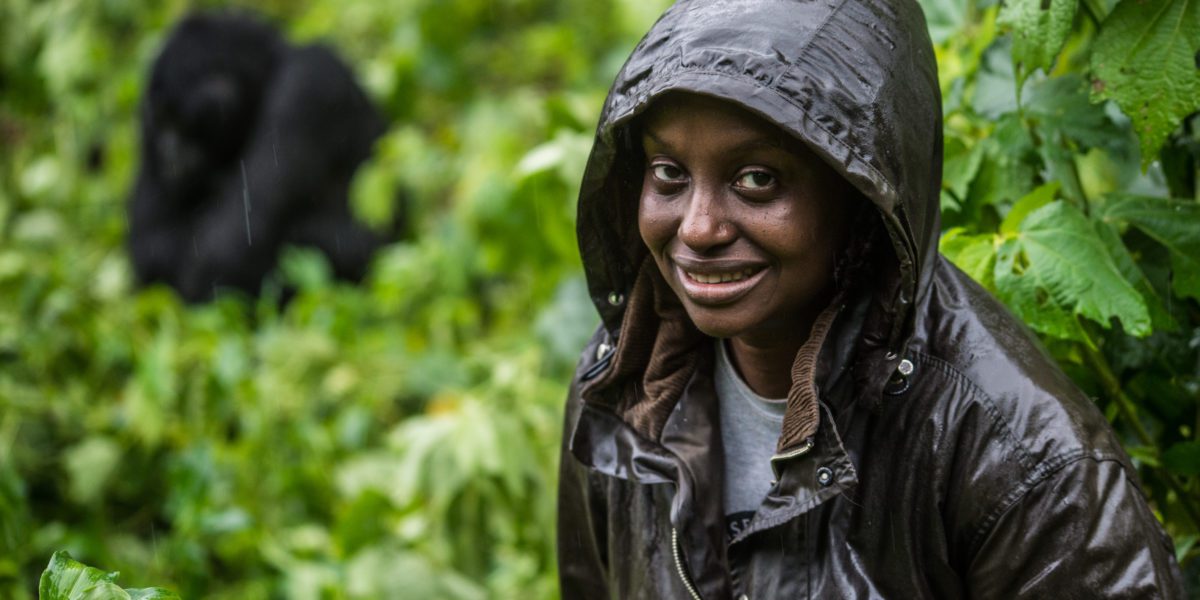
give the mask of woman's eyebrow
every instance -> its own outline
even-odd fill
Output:
[[[648,129],[644,129],[643,134],[656,144],[663,147],[670,147],[670,144],[669,144],[660,138]]]

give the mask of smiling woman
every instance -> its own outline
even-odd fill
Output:
[[[1100,411],[1056,368],[1019,320],[937,252],[942,148],[940,95],[933,55],[920,8],[910,0],[850,0],[834,3],[785,0],[681,0],[655,24],[620,72],[607,99],[579,196],[578,240],[593,300],[603,322],[582,357],[568,400],[559,494],[559,564],[564,598],[854,598],[1183,597],[1172,547],[1141,494],[1132,466]]]

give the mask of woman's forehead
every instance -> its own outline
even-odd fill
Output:
[[[721,143],[731,151],[756,147],[767,147],[793,153],[805,159],[820,160],[801,141],[791,136],[777,125],[733,102],[708,96],[679,92],[671,92],[654,101],[640,119],[641,140],[644,145],[671,150],[684,149],[709,140],[704,138],[718,135]]]

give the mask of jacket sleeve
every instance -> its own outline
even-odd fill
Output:
[[[1009,505],[1004,507],[980,545],[971,564],[966,584],[971,598],[1185,598],[1181,575],[1170,543],[1144,499],[1135,481],[1130,479],[1119,461],[1080,457],[1026,488],[1018,487]]]
[[[557,550],[561,597],[570,600],[581,599],[585,600],[609,598],[607,552],[607,519],[606,498],[600,482],[572,454],[569,449],[571,436],[580,411],[580,401],[577,385],[573,385],[568,400],[561,448],[558,491]]]

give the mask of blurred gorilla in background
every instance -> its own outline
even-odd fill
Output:
[[[369,155],[373,142],[385,131],[385,123],[355,81],[351,72],[329,49],[319,46],[292,47],[269,25],[245,14],[195,14],[178,23],[154,64],[141,108],[142,141],[141,168],[129,207],[131,257],[138,278],[145,284],[162,282],[174,287],[187,302],[209,301],[220,288],[234,288],[255,296],[284,244],[316,247],[328,257],[336,278],[361,280],[373,252],[387,239],[354,221],[348,203],[348,188],[354,171]]]

